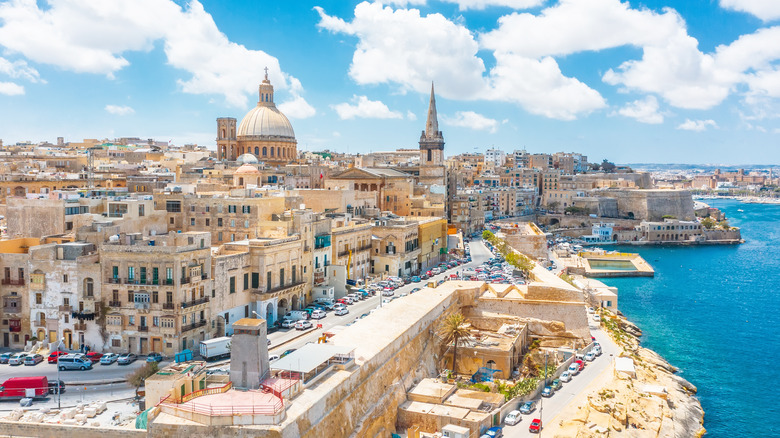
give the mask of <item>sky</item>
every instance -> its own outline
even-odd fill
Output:
[[[425,122],[432,81],[435,85],[439,118],[447,155],[490,149],[584,153],[592,161],[675,163],[780,164],[780,0],[763,0],[388,0],[383,2],[226,0],[177,1],[165,0],[0,0],[0,138],[6,144],[91,138],[137,137],[215,147],[216,117],[242,118],[257,102],[257,88],[267,66],[279,109],[291,120],[300,150],[331,150],[354,153],[416,147]]]

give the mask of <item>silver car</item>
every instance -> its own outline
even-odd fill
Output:
[[[26,353],[17,353],[15,354],[9,358],[8,364],[14,366],[18,365],[22,365],[24,362],[24,360],[28,354]]]

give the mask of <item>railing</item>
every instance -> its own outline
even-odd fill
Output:
[[[174,303],[172,302],[166,302],[162,304],[163,309],[169,310],[173,310],[175,307]]]
[[[85,331],[87,330],[87,326],[86,323],[78,323],[74,324],[74,330],[79,331]]]
[[[44,318],[43,320],[39,319],[35,319],[33,322],[33,325],[36,326],[42,327],[46,325],[46,321]]]
[[[72,311],[72,307],[69,305],[60,305],[57,309],[61,312],[70,312]]]
[[[203,280],[207,280],[208,278],[208,274],[205,274],[205,273],[201,275],[201,279]]]
[[[181,277],[180,282],[182,284],[186,284],[190,283],[190,281],[191,277]]]
[[[199,390],[186,394],[179,400],[174,401],[178,404],[185,403],[195,398],[207,395],[217,394],[226,392],[232,388],[232,382],[228,382],[227,384],[220,387],[210,388]]]
[[[123,279],[117,277],[113,277],[108,279],[108,283],[113,284],[121,284],[121,280]]]
[[[21,305],[17,305],[19,306],[6,306],[2,308],[3,313],[6,314],[10,314],[21,313]]]
[[[22,286],[20,285],[25,285],[25,280],[23,279],[13,280],[8,278],[4,278],[3,280],[2,278],[2,285],[17,285]]]
[[[209,298],[208,296],[195,300],[187,302],[182,302],[181,305],[182,308],[186,308],[191,307],[209,302]]]
[[[121,301],[109,301],[109,307],[121,307],[122,305]]]
[[[135,309],[149,309],[150,307],[150,303],[148,302],[134,302],[134,305]]]
[[[206,325],[207,321],[205,319],[182,327],[182,332],[186,332]]]
[[[293,283],[282,286],[279,286],[275,288],[267,290],[259,289],[254,290],[253,292],[256,293],[273,293],[281,291],[295,287],[304,284],[306,280],[302,279],[303,280]]]
[[[148,332],[149,328],[148,326],[140,326],[136,329],[140,332]]]

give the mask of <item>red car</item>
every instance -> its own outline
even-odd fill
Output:
[[[542,427],[542,424],[541,419],[534,419],[529,426],[529,432],[535,433],[539,433]]]
[[[60,351],[54,351],[48,356],[47,361],[48,363],[52,364],[57,363],[57,359],[59,356],[63,356],[67,354],[66,352]]]
[[[575,360],[577,361],[573,362],[579,366],[579,371],[582,371],[584,368],[584,362],[581,360]]]
[[[103,354],[96,352],[88,352],[90,353],[86,353],[86,357],[93,363],[98,363],[103,355]]]

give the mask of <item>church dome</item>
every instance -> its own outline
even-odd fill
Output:
[[[250,164],[244,164],[238,168],[234,173],[236,175],[243,174],[241,175],[248,174],[258,174],[260,173],[258,169]]]
[[[244,164],[255,164],[259,163],[259,160],[252,154],[246,153],[248,154],[239,155],[241,156],[237,157],[236,162]]]
[[[259,104],[247,113],[242,120],[237,131],[238,138],[244,137],[265,138],[272,139],[277,138],[294,139],[295,135],[292,127],[287,117],[283,114],[274,106],[262,105]]]

